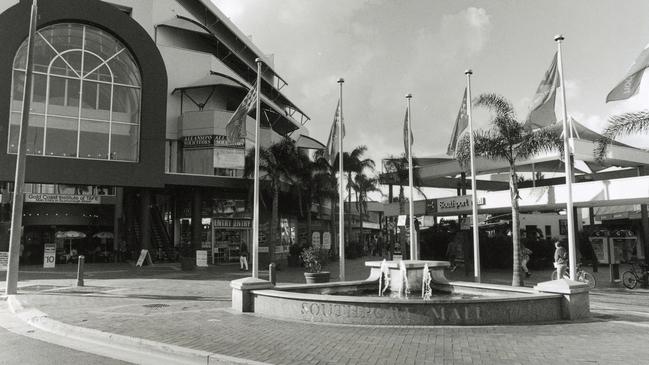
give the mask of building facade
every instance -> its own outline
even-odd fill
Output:
[[[287,84],[273,68],[273,63],[208,0],[51,0],[39,2],[37,29],[34,42],[32,88],[30,106],[25,187],[23,260],[33,263],[42,262],[43,245],[55,243],[61,259],[75,250],[97,259],[114,258],[119,251],[136,253],[147,248],[158,259],[170,258],[184,242],[196,249],[209,249],[215,262],[235,255],[240,242],[251,242],[250,180],[244,177],[245,155],[254,145],[254,118],[246,117],[247,138],[231,145],[225,138],[225,125],[256,80],[256,58],[263,59],[260,146],[267,146],[285,136],[307,135],[307,116],[280,91]],[[0,35],[5,49],[0,55],[0,226],[0,251],[7,251],[9,236],[8,231],[26,72],[28,27],[31,1],[12,1],[0,6]],[[262,233],[261,253],[267,245],[267,236]]]

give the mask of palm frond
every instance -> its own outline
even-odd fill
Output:
[[[636,134],[645,132],[649,132],[649,109],[637,112],[631,112],[609,117],[609,125],[602,134],[602,138],[598,139],[597,144],[594,151],[596,159],[600,161],[604,159],[609,145],[613,142],[614,139],[620,136]]]
[[[515,119],[515,115],[513,107],[511,103],[505,98],[497,94],[493,93],[486,93],[480,95],[474,99],[474,104],[477,106],[483,106],[488,108],[495,112],[499,117],[503,117],[511,119]]]
[[[547,128],[542,128],[535,131],[525,133],[521,142],[515,147],[515,158],[526,159],[538,153],[543,152],[557,151],[562,152],[564,145],[561,130],[555,127],[545,127]]]

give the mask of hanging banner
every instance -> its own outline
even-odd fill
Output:
[[[56,245],[54,244],[44,244],[44,251],[43,268],[55,268],[56,258]]]

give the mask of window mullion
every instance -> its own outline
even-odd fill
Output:
[[[84,74],[83,74],[85,58],[85,52],[86,30],[86,26],[82,26],[82,36],[81,59],[81,64],[80,71],[81,75],[79,79],[80,79],[79,91],[78,100],[79,106],[78,104],[77,127],[77,134],[76,157],[80,159],[80,149],[81,127],[81,112],[83,103],[82,102],[83,94]]]

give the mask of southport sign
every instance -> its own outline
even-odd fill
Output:
[[[442,198],[437,199],[437,212],[442,213],[454,212],[463,211],[471,208],[472,200],[471,196],[458,196],[460,197]],[[476,205],[485,205],[485,197],[479,197]]]

